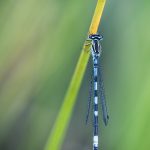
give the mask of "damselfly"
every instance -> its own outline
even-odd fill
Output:
[[[107,125],[109,117],[108,115],[106,103],[104,89],[103,79],[102,78],[101,67],[99,66],[99,62],[101,57],[101,53],[102,51],[100,41],[104,38],[100,35],[96,34],[91,34],[90,36],[89,34],[88,40],[92,41],[91,42],[91,54],[93,62],[93,77],[92,81],[94,84],[93,83],[94,88],[93,89],[94,93],[93,104],[93,150],[98,150],[98,116],[98,101],[100,97],[102,111],[103,119],[105,125]],[[92,96],[90,96],[88,107],[88,109],[86,121],[87,122],[89,114],[90,109],[91,101]]]

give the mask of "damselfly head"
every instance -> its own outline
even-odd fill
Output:
[[[99,41],[103,40],[103,36],[98,34],[90,34],[89,37],[89,39],[94,40],[98,40]]]

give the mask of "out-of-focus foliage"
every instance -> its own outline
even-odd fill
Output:
[[[0,150],[42,150],[44,147],[54,122],[56,118],[77,61],[89,27],[96,1],[90,0],[63,1],[45,0],[10,0],[4,1],[0,1]],[[150,111],[150,73],[149,69],[150,63],[150,41],[149,43],[150,32],[149,28],[150,24],[149,14],[150,14],[150,1],[107,0],[106,5],[99,32],[103,34],[104,40],[102,44],[103,48],[103,55],[102,59],[104,74],[105,87],[109,109],[110,119],[108,127],[104,128],[101,122],[101,139],[100,143],[103,149],[112,150],[149,150],[150,145],[149,141],[150,137],[150,123],[149,119]],[[69,128],[62,149],[67,150],[87,149],[91,148],[92,126],[91,122],[87,127],[85,124],[85,117],[87,104],[90,73],[91,69],[89,64],[77,101]]]

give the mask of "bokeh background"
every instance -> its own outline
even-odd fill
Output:
[[[31,0],[1,0],[0,3],[0,150],[43,150],[51,130],[60,108],[80,53],[83,43],[86,38],[96,3],[96,0]],[[100,120],[101,130],[100,146],[105,150],[150,150],[150,59],[150,1],[126,0],[107,0],[99,31],[104,37],[102,44],[103,50],[102,63],[106,94],[110,117],[107,129]],[[91,149],[92,143],[92,124],[90,120],[87,126],[85,124],[85,118],[87,109],[88,93],[90,80],[91,62],[89,62],[87,69],[77,100],[72,117],[62,148],[62,150],[84,150]]]

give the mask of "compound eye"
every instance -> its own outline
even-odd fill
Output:
[[[94,39],[95,36],[93,35],[89,35],[90,40],[91,39]]]
[[[103,40],[103,36],[101,35],[99,35],[99,40]]]

